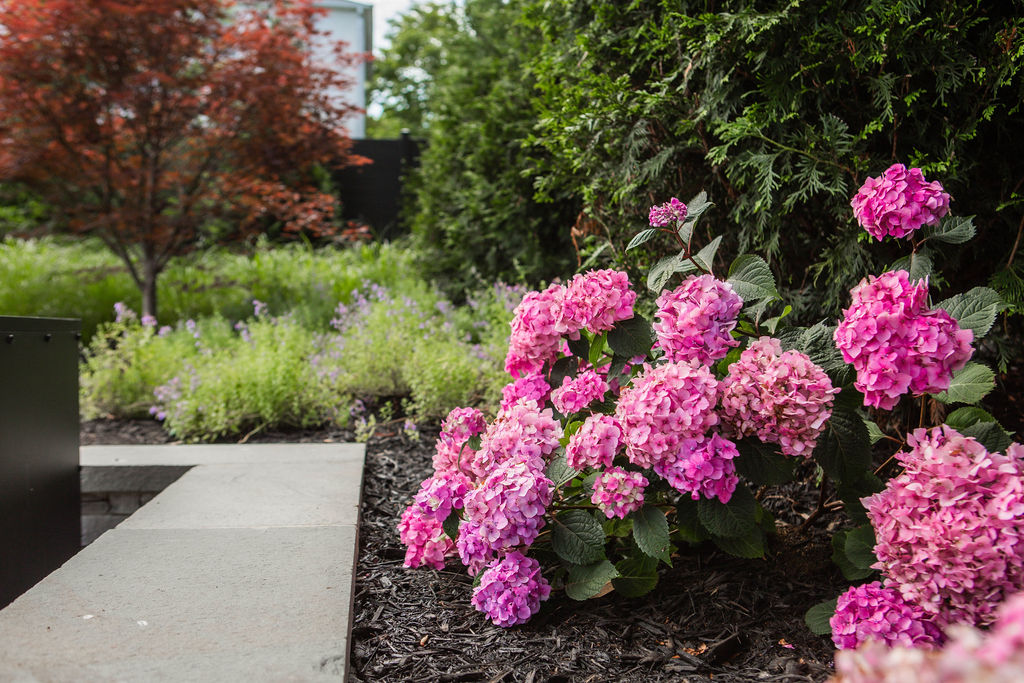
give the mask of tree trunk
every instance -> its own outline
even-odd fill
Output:
[[[158,271],[153,263],[147,259],[143,266],[143,277],[141,285],[142,305],[142,314],[151,316],[156,320],[157,314],[157,279]]]

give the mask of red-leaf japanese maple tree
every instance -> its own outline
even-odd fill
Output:
[[[319,191],[313,182],[313,168],[358,162],[341,121],[355,109],[337,96],[352,84],[342,69],[362,58],[334,45],[335,61],[330,67],[312,57],[316,12],[306,0],[269,0],[241,2],[230,0],[0,0],[0,181],[23,182],[49,201],[69,230],[97,235],[124,261],[142,294],[144,313],[156,316],[156,279],[171,257],[202,245],[214,220],[240,234],[277,219],[285,230],[320,234],[332,230],[335,198]]]

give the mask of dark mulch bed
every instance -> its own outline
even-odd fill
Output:
[[[794,488],[771,492],[763,501],[783,523],[766,560],[738,560],[708,547],[685,549],[673,558],[674,569],[663,569],[657,589],[642,599],[623,599],[614,593],[581,604],[557,592],[528,624],[509,629],[496,628],[470,605],[471,580],[454,561],[446,571],[403,569],[404,552],[395,529],[400,514],[430,470],[433,434],[425,434],[418,443],[384,430],[368,442],[352,639],[351,678],[355,681],[764,681],[773,682],[820,681],[828,677],[833,653],[830,640],[812,635],[802,623],[807,607],[838,594],[847,585],[830,561],[828,524],[839,524],[839,517],[824,517],[804,533],[792,526],[815,505],[814,495]],[[96,420],[82,425],[81,443],[166,443],[171,441],[155,422]],[[248,438],[249,442],[350,440],[352,435],[342,429],[259,433]]]

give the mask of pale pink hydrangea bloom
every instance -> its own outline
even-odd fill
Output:
[[[472,408],[454,408],[448,415],[442,424],[442,428],[436,446],[433,462],[435,472],[440,474],[458,472],[469,474],[471,470],[468,465],[476,456],[476,452],[465,445],[471,437],[481,433],[486,427],[485,418],[479,410]]]
[[[839,597],[835,613],[830,620],[833,641],[839,649],[852,649],[871,639],[879,640],[889,645],[902,645],[910,647],[930,647],[940,644],[942,640],[941,631],[930,621],[919,607],[905,602],[898,590],[884,587],[877,581],[852,588]]]
[[[402,515],[398,527],[401,542],[407,547],[404,566],[412,569],[426,565],[438,569],[444,569],[445,557],[453,553],[454,545],[452,540],[443,532],[442,520],[438,520],[433,514],[425,514],[416,506],[409,506]]]
[[[997,606],[1008,596],[1024,589],[1024,446],[1012,444],[1005,454],[990,453],[978,442],[944,425],[929,431],[920,428],[907,437],[911,450],[895,455],[906,470],[887,482],[885,490],[862,500],[876,535],[875,553],[879,561],[873,566],[885,572],[887,586],[898,589],[906,602],[917,605],[941,627],[960,622],[982,626],[992,623]]]
[[[610,467],[598,475],[594,482],[591,500],[609,519],[616,517],[622,519],[632,512],[642,508],[644,501],[644,490],[649,482],[641,473],[627,471],[618,467]]]
[[[481,438],[481,447],[470,458],[463,461],[467,469],[480,479],[490,476],[498,466],[508,462],[520,462],[529,464],[533,468],[543,470],[548,456],[558,447],[563,434],[560,423],[554,419],[551,408],[540,410],[531,403],[517,403],[499,415],[487,428]]]
[[[554,407],[563,415],[570,415],[580,411],[594,401],[601,401],[609,390],[609,386],[599,374],[593,370],[586,370],[578,374],[575,378],[565,377],[562,386],[554,390],[551,394],[551,400]]]
[[[719,280],[709,274],[699,276],[690,275],[683,284],[672,290],[666,290],[657,298],[658,320],[652,325],[657,336],[655,346],[664,349],[666,358],[671,361],[685,361],[694,360],[706,364],[724,357],[731,348],[740,344],[730,334],[736,325],[744,301],[732,290],[731,284]]]
[[[602,414],[589,415],[579,430],[570,437],[566,449],[566,458],[570,467],[580,470],[587,468],[610,467],[621,444],[622,430],[614,417]]]
[[[709,499],[716,498],[723,503],[728,503],[738,483],[734,460],[739,454],[735,444],[717,434],[713,434],[709,437],[703,436],[683,439],[673,457],[655,462],[653,471],[666,480],[673,488],[682,493],[689,493],[694,500],[701,498]]]
[[[567,290],[563,285],[553,284],[542,292],[529,292],[515,309],[504,369],[515,377],[539,373],[545,363],[555,359],[562,344],[562,335],[578,334],[578,329],[565,319],[563,309]]]
[[[502,399],[500,406],[500,411],[508,411],[514,404],[526,401],[532,402],[538,406],[543,405],[550,395],[551,388],[544,377],[539,374],[527,374],[502,388]]]
[[[453,509],[462,509],[465,496],[472,487],[472,482],[466,475],[460,472],[444,472],[438,473],[422,482],[420,489],[414,498],[412,505],[425,515],[432,515],[442,522],[449,516]]]
[[[472,604],[480,611],[486,614],[494,624],[503,627],[508,627],[528,621],[540,608],[540,602],[548,599],[551,589],[546,579],[542,576],[539,563],[517,551],[513,551],[490,564],[482,576],[479,584],[473,591]]]
[[[834,333],[834,339],[846,362],[852,364],[857,373],[856,388],[865,394],[865,405],[888,409],[895,407],[903,393],[936,393],[947,389],[953,373],[965,365],[973,353],[971,330],[962,330],[944,309],[927,309],[928,290],[926,281],[911,283],[907,272],[901,270],[862,280],[851,292],[852,302]]]
[[[672,223],[685,221],[688,210],[686,205],[673,196],[670,201],[663,204],[651,207],[649,213],[649,224],[654,227],[665,227],[671,225]]]
[[[831,414],[833,396],[839,392],[832,384],[827,374],[804,354],[795,350],[783,351],[779,340],[765,336],[751,343],[736,362],[730,365],[728,375],[721,383],[721,414],[724,433],[735,438],[756,434],[762,442],[779,444],[784,455],[810,457],[818,438]]]
[[[851,202],[857,222],[876,239],[881,240],[886,236],[897,238],[905,237],[924,225],[934,225],[948,213],[950,197],[937,181],[927,182],[919,168],[908,169],[902,164],[894,164],[878,178],[868,178]]]
[[[645,469],[659,463],[669,464],[674,461],[684,439],[693,439],[701,436],[719,422],[716,412],[718,382],[707,367],[693,363],[668,363],[656,366],[645,366],[643,372],[635,378],[632,384],[621,392],[615,416],[622,430],[627,456],[633,464]]]
[[[606,270],[591,270],[584,274],[577,274],[569,283],[564,300],[564,316],[570,330],[586,329],[592,333],[599,334],[612,329],[616,322],[632,318],[634,313],[633,307],[637,296],[631,289],[627,273],[608,269]]]
[[[486,427],[486,420],[482,412],[478,409],[466,407],[467,408],[456,408],[450,411],[442,424],[441,436],[448,438],[457,443],[463,443],[473,436],[482,433]]]
[[[472,573],[474,565],[481,559],[488,561],[512,548],[531,545],[545,523],[544,514],[552,499],[552,482],[539,470],[526,462],[509,461],[500,465],[475,489],[468,492],[464,499],[465,522],[460,528],[458,543],[459,554]]]

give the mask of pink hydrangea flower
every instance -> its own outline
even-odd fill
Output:
[[[743,302],[728,283],[718,280],[709,274],[700,276],[690,275],[683,284],[671,291],[665,290],[657,300],[658,309],[657,320],[653,325],[657,338],[655,346],[664,349],[666,359],[676,362],[693,360],[705,364],[724,357],[731,348],[740,344],[730,334],[735,327]]]
[[[473,408],[457,408],[452,410],[443,422],[433,458],[433,465],[436,473],[440,474],[461,472],[465,474],[472,473],[468,465],[476,456],[476,452],[465,445],[471,437],[482,432],[487,425],[482,412]]]
[[[398,527],[401,542],[407,547],[404,566],[412,569],[426,565],[438,569],[444,569],[445,557],[451,554],[454,548],[453,542],[443,531],[442,520],[438,520],[434,514],[426,514],[416,504],[408,507],[401,517]]]
[[[851,291],[852,301],[834,333],[834,339],[846,362],[852,364],[857,373],[856,388],[865,394],[865,404],[891,410],[904,393],[937,393],[948,388],[952,374],[964,366],[972,355],[973,331],[961,329],[945,310],[927,308],[927,282],[910,283],[908,272],[902,270],[864,279]]]
[[[631,290],[628,276],[625,272],[609,270],[591,270],[584,274],[577,274],[569,283],[564,300],[564,313],[569,329],[586,329],[592,333],[597,334],[611,330],[616,322],[632,318],[634,313],[633,308],[637,294]]]
[[[876,535],[875,553],[879,560],[875,567],[885,572],[887,586],[898,589],[906,602],[919,606],[940,627],[959,622],[983,626],[992,623],[997,607],[1006,597],[1024,589],[1024,446],[1013,444],[1005,454],[990,453],[978,442],[945,425],[929,430],[920,429],[907,436],[911,451],[896,454],[905,471],[887,482],[885,490],[862,500]]]
[[[548,599],[551,589],[546,579],[542,576],[539,563],[517,551],[513,551],[491,564],[484,573],[479,584],[473,591],[472,604],[480,611],[485,613],[495,625],[507,627],[527,622],[540,608],[540,602]]]
[[[468,408],[456,408],[450,411],[442,424],[441,434],[443,438],[447,438],[456,443],[465,443],[469,438],[483,432],[486,427],[486,420],[480,409]]]
[[[557,355],[562,343],[562,336],[576,334],[580,329],[564,317],[564,302],[566,295],[566,287],[554,283],[542,292],[529,292],[515,309],[505,367],[506,371],[516,377],[540,372],[545,362],[553,360]]]
[[[414,498],[412,506],[418,509],[422,514],[434,516],[437,520],[442,522],[449,516],[453,509],[462,509],[465,496],[472,486],[472,482],[464,473],[448,471],[438,473],[422,482],[420,489]]]
[[[565,377],[562,386],[554,390],[551,394],[551,401],[555,408],[563,415],[570,415],[580,411],[594,401],[601,401],[609,390],[609,386],[599,374],[593,370],[586,370],[578,374],[575,378]]]
[[[535,469],[543,470],[548,456],[559,447],[563,433],[560,423],[554,419],[551,408],[540,410],[531,403],[517,403],[498,416],[487,428],[482,436],[480,449],[464,462],[467,469],[480,479],[490,476],[498,466],[508,462],[526,463]]]
[[[833,641],[839,649],[853,649],[865,641],[873,639],[882,641],[889,645],[904,645],[910,647],[929,647],[940,644],[942,639],[941,631],[929,621],[921,609],[904,601],[898,590],[883,587],[880,582],[876,581],[864,585],[853,587],[839,597],[835,614],[830,620]]]
[[[678,449],[672,458],[663,459],[654,463],[654,471],[666,480],[673,488],[682,493],[689,493],[694,500],[701,498],[709,499],[716,498],[723,503],[728,503],[738,483],[738,478],[733,460],[740,455],[733,442],[713,433],[710,437],[701,436],[683,439],[679,444]]]
[[[950,196],[944,190],[939,182],[927,182],[919,168],[907,169],[903,164],[894,164],[878,178],[868,178],[851,202],[857,222],[876,239],[881,240],[886,236],[897,238],[905,237],[924,225],[934,225],[948,213]]]
[[[764,443],[779,443],[783,454],[810,457],[818,438],[831,414],[833,396],[840,391],[833,387],[828,375],[801,352],[793,350],[782,352],[781,341],[768,337],[761,337],[744,350],[738,360],[729,366],[729,373],[721,384],[721,397],[723,433],[738,438],[754,434]]]
[[[641,508],[644,502],[644,490],[649,482],[640,472],[630,472],[618,467],[610,467],[597,476],[594,482],[591,500],[609,519],[616,517],[624,518],[632,512]]]
[[[566,455],[569,466],[579,470],[589,467],[610,467],[621,444],[622,430],[614,417],[601,414],[589,415],[579,430],[570,437],[566,449]]]
[[[649,213],[649,224],[654,227],[663,227],[671,225],[673,223],[685,221],[688,210],[686,205],[673,196],[669,202],[659,205],[651,207]]]
[[[673,462],[684,439],[696,439],[718,423],[719,419],[714,409],[717,402],[718,383],[708,368],[694,363],[667,363],[656,366],[645,366],[643,372],[635,378],[632,384],[621,392],[615,416],[622,430],[627,455],[634,464],[645,469],[659,463],[667,464]]]
[[[502,400],[500,406],[501,411],[508,411],[514,404],[526,401],[532,402],[538,406],[543,405],[551,394],[551,388],[543,376],[539,374],[530,374],[519,378],[505,386],[502,390]]]

